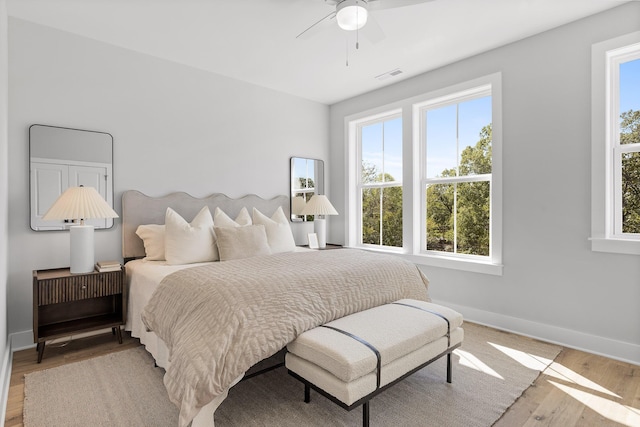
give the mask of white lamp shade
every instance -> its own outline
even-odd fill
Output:
[[[301,196],[297,196],[292,199],[292,214],[295,215],[302,215],[302,211],[306,205],[305,198]]]
[[[325,195],[314,195],[302,210],[301,213],[303,215],[338,215],[338,213]]]
[[[361,0],[345,0],[337,5],[337,11],[336,18],[339,26],[343,29],[349,31],[357,30],[361,28],[366,24],[368,16],[368,12],[366,8],[366,3]]]
[[[111,208],[94,187],[70,187],[61,194],[43,217],[44,220],[59,220],[63,219],[74,220],[82,220],[92,218],[117,218],[118,214]],[[76,274],[93,272],[94,267],[94,226],[81,224],[70,226],[70,273]]]
[[[78,219],[101,218],[117,218],[118,214],[109,206],[103,197],[99,194],[95,188],[79,186],[81,187],[70,187],[62,193],[42,218],[45,220]]]

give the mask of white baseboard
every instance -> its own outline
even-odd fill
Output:
[[[9,339],[11,343],[12,352],[23,350],[29,348],[34,348],[35,344],[33,341],[33,331],[31,330],[20,332],[16,332],[9,335]]]
[[[8,337],[4,353],[2,354],[2,358],[0,370],[0,395],[1,401],[0,419],[3,425],[6,418],[6,410],[8,398],[12,366],[12,356],[11,341]]]
[[[522,335],[548,342],[607,357],[632,364],[640,365],[640,345],[615,340],[559,327],[477,309],[470,307],[458,305],[442,301],[434,301],[434,303],[449,307],[461,313],[465,319],[471,322]]]
[[[33,341],[33,330],[28,330],[26,331],[18,332],[10,334],[9,340],[10,340],[12,348],[12,352],[18,351],[31,348],[35,348],[36,345]],[[47,345],[51,344],[54,342],[63,342],[68,340],[103,334],[111,331],[111,328],[105,328],[103,329],[75,334],[65,337],[61,337],[51,341],[47,341]]]

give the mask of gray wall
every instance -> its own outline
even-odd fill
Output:
[[[470,319],[623,359],[640,362],[640,258],[636,256],[591,252],[590,244],[591,62],[591,44],[640,30],[640,3],[632,2],[617,8],[485,53],[373,92],[331,106],[331,172],[330,189],[336,209],[344,213],[346,167],[344,118],[349,115],[496,72],[502,72],[503,114],[503,249],[504,275],[495,276],[431,267],[423,269],[431,281],[430,293],[435,300],[457,307]],[[344,241],[345,216],[331,219],[329,241]]]
[[[8,316],[10,332],[19,334],[21,343],[28,343],[31,327],[31,270],[65,266],[69,265],[69,235],[64,232],[32,232],[29,227],[28,146],[28,127],[35,123],[108,132],[114,137],[114,172],[115,210],[120,212],[122,190],[135,189],[156,197],[178,189],[199,197],[218,191],[236,198],[250,192],[266,198],[289,193],[289,157],[302,156],[328,160],[328,107],[323,105],[70,34],[17,19],[9,18],[9,107],[11,111],[9,125],[9,248]],[[121,223],[117,220],[113,230],[95,231],[96,259],[116,259],[121,257]]]
[[[0,414],[4,420],[6,397],[8,389],[10,358],[8,353],[7,330],[7,282],[8,274],[7,270],[8,224],[8,175],[7,170],[9,162],[7,154],[8,150],[7,126],[8,122],[8,67],[7,63],[8,55],[8,33],[6,1],[0,0],[0,389],[2,393],[0,396],[2,408]]]

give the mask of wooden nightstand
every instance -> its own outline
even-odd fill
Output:
[[[337,249],[341,249],[344,247],[341,245],[339,245],[327,243],[325,248],[324,250]]]
[[[71,335],[75,333],[86,332],[111,327],[119,342],[122,343],[121,327],[126,321],[127,296],[124,270],[108,272],[95,272],[79,274],[71,274],[68,267],[63,269],[33,270],[33,324],[34,342],[37,343],[38,363],[41,362],[47,340]]]

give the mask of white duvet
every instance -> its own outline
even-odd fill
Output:
[[[154,332],[166,343],[170,360],[164,380],[170,398],[180,409],[180,426],[187,426],[200,408],[226,393],[230,385],[252,365],[272,355],[304,331],[352,313],[405,298],[428,300],[427,281],[415,265],[392,256],[344,249],[304,253],[287,253],[214,263],[180,270],[166,276],[152,295],[141,314],[145,326]]]

